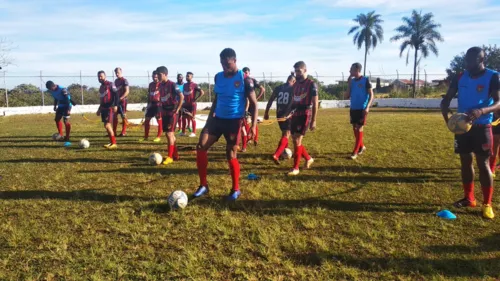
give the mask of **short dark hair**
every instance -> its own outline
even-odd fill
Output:
[[[187,71],[186,76],[190,75],[194,75],[193,74],[192,72],[188,72]]]
[[[225,48],[225,50],[224,48],[220,54],[220,58],[224,58],[228,59],[227,58],[231,59],[232,58],[236,58],[236,54],[234,50],[231,48]]]
[[[153,76],[158,74],[156,70],[155,69],[152,73],[152,77]]]
[[[287,81],[288,82],[292,80],[293,79],[295,79],[295,73],[292,71],[290,75],[288,76]]]
[[[115,72],[118,70],[122,71],[121,67],[117,67],[114,69],[114,73]]]
[[[183,76],[183,74],[179,73],[177,74],[177,78],[179,78],[181,76]]]
[[[97,75],[100,76],[98,75],[102,74],[106,75],[105,71],[101,70],[99,71],[98,71]]]
[[[353,63],[352,66],[353,67],[357,70],[360,71],[362,70],[362,66],[361,64],[356,62],[357,63]]]
[[[54,82],[49,80],[49,81],[46,82],[46,88],[49,89],[50,89],[55,85]]]
[[[168,74],[168,70],[167,67],[163,66],[158,66],[160,67],[157,67],[156,71],[158,75],[162,73],[166,75]]]
[[[304,61],[299,61],[295,63],[293,67],[296,68],[306,68],[306,65]]]
[[[250,72],[250,69],[248,67],[244,67],[242,70],[244,72],[248,72],[246,71]]]
[[[473,55],[477,56],[478,55],[482,53],[483,51],[483,49],[479,47],[475,46],[476,47],[472,47],[467,50],[466,54]]]

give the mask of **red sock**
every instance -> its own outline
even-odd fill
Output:
[[[208,156],[208,152],[204,150],[197,150],[196,159],[197,165],[200,181],[200,185],[203,186],[207,186],[207,176]]]
[[[474,184],[472,181],[471,183],[463,184],[464,192],[464,197],[470,201],[471,202],[475,200],[474,193]]]
[[[232,179],[232,190],[237,191],[239,190],[239,183],[240,169],[240,165],[237,159],[236,158],[232,158],[234,159],[228,160],[231,175]]]
[[[56,121],[56,126],[58,130],[60,136],[61,135],[62,137],[63,133],[63,123],[60,121]]]
[[[308,153],[305,147],[305,146],[302,145],[301,148],[302,146],[301,151],[302,149],[302,155],[307,161],[311,159],[311,157]]]
[[[177,161],[180,159],[178,152],[177,147],[175,144],[174,146],[173,159]]]
[[[245,134],[245,136],[242,136],[242,140],[243,144],[242,145],[243,149],[246,149],[248,140],[248,138]]]
[[[122,130],[121,134],[125,135],[126,134],[127,124],[126,126],[126,121],[124,120],[122,120]]]
[[[194,118],[194,116],[192,120],[191,118],[192,128],[192,132],[195,133],[196,133],[196,122]]]
[[[173,145],[169,145],[168,148],[168,156],[169,158],[173,158],[174,151],[174,147],[176,146]]]
[[[112,144],[116,144],[116,138],[113,134],[113,136],[109,136],[110,140]]]
[[[116,118],[113,119],[113,132],[116,137],[116,133],[118,122],[118,118],[119,117],[115,116]]]
[[[256,128],[256,132],[254,137],[254,141],[257,142],[258,140],[259,131],[258,126],[254,127]]]
[[[299,147],[295,147],[294,158],[294,169],[297,170],[299,169],[300,162],[302,155],[302,150],[303,146],[297,146]]]
[[[357,154],[359,150],[360,146],[360,133],[362,133],[357,130],[354,130],[355,138],[355,144],[353,150],[353,154]]]
[[[279,158],[285,149],[287,146],[288,148],[288,138],[285,136],[283,136],[280,140],[278,147],[274,155],[277,158]]]
[[[244,124],[247,135],[249,134],[250,130],[250,126],[246,121]]]
[[[157,118],[158,126],[158,132],[157,137],[160,138],[163,132],[162,119],[163,118],[159,118],[158,120]]]
[[[144,138],[148,138],[149,137],[150,125],[150,119],[146,119],[145,122],[145,133]]]
[[[495,173],[496,165],[496,155],[492,155],[491,157],[490,155],[489,161],[490,169],[493,174]]]
[[[492,202],[493,191],[493,187],[482,187],[483,197],[483,204],[491,204]]]
[[[185,133],[186,131],[187,118],[183,116],[182,119],[182,133]]]
[[[70,136],[71,128],[71,124],[68,122],[65,123],[66,135],[66,139],[69,140]]]
[[[359,144],[358,151],[364,146],[363,141],[363,137],[364,133],[363,131],[359,131]]]

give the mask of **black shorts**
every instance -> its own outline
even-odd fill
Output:
[[[295,115],[291,117],[291,134],[299,134],[303,136],[305,135],[307,131],[310,124],[311,118],[312,115],[310,110],[307,111],[299,115]]]
[[[477,125],[473,125],[469,132],[461,135],[455,135],[455,140],[454,145],[455,149],[455,153],[459,154],[463,154],[474,153],[477,155],[489,156],[492,152],[492,130],[490,125],[482,126]]]
[[[177,119],[177,114],[176,114],[172,111],[167,111],[162,113],[162,127],[164,132],[167,133],[171,132],[175,132],[175,130]]]
[[[127,100],[121,100],[123,101],[119,101],[118,106],[117,114],[118,114],[122,115],[121,114],[125,115],[127,111]]]
[[[156,117],[158,120],[160,116],[161,118],[161,106],[151,105],[150,107],[146,109],[146,112],[145,117],[147,118],[151,118]]]
[[[56,117],[58,116],[62,116],[66,118],[69,118],[71,114],[71,106],[58,106],[56,110]]]
[[[207,133],[210,135],[215,136],[218,140],[222,134],[223,135],[228,145],[236,145],[240,137],[242,124],[243,124],[243,119],[223,119],[215,117],[213,118],[209,118],[203,130],[203,133]]]
[[[113,107],[108,107],[110,108],[101,108],[101,109],[100,113],[102,122],[106,124],[107,123],[112,123],[114,118],[115,118],[115,114],[113,111]]]
[[[197,106],[196,103],[192,103],[194,104],[183,105],[182,108],[193,115],[193,117],[196,113]],[[185,114],[184,115],[188,117],[190,116],[186,114]]]
[[[498,126],[492,126],[492,134],[495,135],[500,135],[500,125],[496,125]]]
[[[366,123],[367,114],[365,114],[364,110],[359,110],[351,109],[350,112],[350,123],[354,125],[364,126]]]
[[[293,119],[289,118],[287,120],[283,121],[278,121],[278,124],[282,132],[283,131],[291,131],[291,122],[292,124],[291,120]]]

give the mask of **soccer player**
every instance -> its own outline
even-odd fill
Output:
[[[200,186],[192,197],[197,198],[208,193],[209,189],[207,180],[208,150],[223,134],[226,141],[226,155],[228,162],[232,179],[232,188],[226,199],[233,201],[237,199],[240,195],[239,182],[240,166],[237,157],[238,140],[242,123],[242,119],[245,115],[245,108],[247,97],[253,106],[253,120],[250,135],[255,134],[257,119],[257,102],[255,94],[253,80],[250,78],[245,78],[244,73],[238,69],[236,62],[236,54],[234,50],[230,48],[225,48],[220,54],[220,60],[223,70],[214,77],[214,91],[216,96],[211,108],[208,120],[200,135],[199,142],[197,146],[197,164],[200,181]]]
[[[308,153],[302,142],[307,130],[310,129],[311,131],[315,130],[318,105],[318,88],[315,82],[307,76],[307,66],[302,60],[294,64],[295,74],[297,82],[293,85],[292,106],[292,111],[294,112],[291,118],[291,132],[294,145],[294,165],[292,170],[287,174],[290,176],[294,176],[300,173],[299,168],[301,157],[304,156],[306,163],[305,167],[309,169],[314,161],[314,160]]]
[[[198,84],[192,82],[193,74],[192,72],[186,72],[186,82],[183,86],[184,103],[181,109],[189,114],[184,113],[182,116],[182,135],[186,135],[186,123],[191,120],[192,126],[192,131],[189,137],[196,137],[196,122],[195,118],[196,110],[196,101],[205,94],[204,92]],[[200,95],[196,96],[197,92]]]
[[[113,121],[118,110],[118,105],[120,101],[118,90],[113,82],[106,80],[106,76],[105,72],[101,70],[97,75],[99,81],[101,85],[99,89],[100,99],[100,105],[97,111],[96,115],[101,117],[101,119],[108,134],[109,140],[110,138],[110,143],[103,146],[107,149],[117,149],[116,138],[112,127]]]
[[[159,87],[160,83],[156,69],[152,74],[153,82],[149,83],[148,94],[148,103],[146,109],[145,119],[144,124],[145,130],[145,134],[143,139],[139,140],[140,142],[148,140],[150,128],[150,120],[154,117],[156,118],[158,125],[158,130],[157,137],[152,141],[156,142],[160,142],[162,133],[162,112],[161,114],[162,105],[160,100],[160,96]]]
[[[497,159],[499,153],[500,141],[500,124],[497,124],[493,125],[492,123],[492,127],[493,143],[492,154],[489,159],[490,169],[492,173],[493,178],[496,178],[495,174]],[[493,123],[495,123],[499,121],[500,117],[497,111],[496,113],[495,111],[493,120],[497,121]]]
[[[118,90],[119,94],[118,113],[122,119],[122,131],[118,137],[126,136],[127,120],[126,121],[127,104],[127,100],[129,93],[129,83],[127,79],[123,77],[122,70],[119,66],[114,71],[116,75],[115,84]],[[116,132],[118,123],[118,119],[117,117],[113,119],[113,131],[116,136]]]
[[[258,96],[257,97],[257,101],[261,99],[265,93],[266,91],[265,87],[263,85],[259,84],[257,80],[255,78],[251,77],[250,70],[248,67],[245,67],[241,70],[244,72],[245,76],[251,78],[254,84],[254,88],[259,88],[260,91]],[[259,132],[257,124],[256,127],[256,132],[253,137],[253,139],[249,137],[248,141],[253,140],[255,146],[259,145],[258,144],[258,138]],[[249,108],[247,110],[251,115],[254,111],[253,107],[249,101],[247,101],[248,103],[247,107]],[[248,122],[245,122],[245,128],[247,136],[248,136],[249,128],[250,128]],[[253,119],[253,116],[250,117]]]
[[[282,132],[282,136],[279,143],[276,151],[273,156],[273,160],[276,164],[280,164],[279,160],[282,153],[288,146],[288,141],[290,137],[291,123],[290,115],[291,111],[292,101],[293,86],[296,81],[294,74],[288,75],[287,82],[275,88],[267,104],[264,116],[265,121],[269,119],[269,111],[275,99],[277,100],[276,118],[286,118],[286,120],[278,122],[280,128]]]
[[[181,92],[182,94],[184,90],[184,83],[183,81],[184,79],[182,74],[178,73],[177,76],[177,86]],[[178,116],[177,121],[178,133],[181,135],[179,136],[184,136],[181,131],[182,127],[182,120],[183,112],[181,111]]]
[[[71,129],[70,117],[72,106],[77,104],[71,99],[71,96],[67,89],[56,84],[52,81],[46,81],[46,87],[51,94],[54,99],[54,111],[56,112],[55,121],[59,134],[62,138],[63,130],[63,124],[61,121],[62,118],[65,125],[66,134],[63,141],[69,142]]]
[[[458,107],[458,112],[467,114],[473,126],[467,133],[455,136],[455,153],[460,154],[461,168],[461,174],[464,192],[464,198],[454,203],[456,208],[473,207],[477,205],[474,195],[474,182],[473,153],[476,157],[476,161],[479,171],[479,179],[482,187],[483,199],[482,213],[484,218],[493,219],[494,213],[492,208],[493,180],[489,164],[489,160],[492,150],[492,135],[491,124],[493,117],[493,112],[500,110],[499,74],[495,71],[485,68],[484,62],[485,56],[484,51],[478,47],[472,47],[466,53],[465,58],[466,72],[453,79],[446,94],[441,103],[441,109],[444,121],[448,122],[449,105],[452,99],[457,95]]]
[[[363,129],[366,123],[366,119],[374,97],[371,83],[368,78],[361,75],[362,67],[360,63],[353,63],[350,69],[350,76],[348,80],[348,89],[345,97],[350,100],[350,122],[352,125],[355,138],[355,143],[353,151],[350,158],[354,160],[366,150],[363,141]]]
[[[168,165],[179,159],[179,156],[177,151],[175,133],[175,128],[178,114],[179,114],[184,98],[177,84],[168,79],[168,70],[165,66],[161,66],[156,69],[160,83],[159,88],[160,98],[162,105],[162,122],[163,130],[166,134],[168,145],[168,154],[163,163],[164,165]]]

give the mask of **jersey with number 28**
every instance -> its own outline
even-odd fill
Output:
[[[277,118],[280,118],[285,117],[289,115],[291,110],[292,104],[293,86],[291,86],[287,83],[284,83],[275,89],[277,108],[276,114]]]

